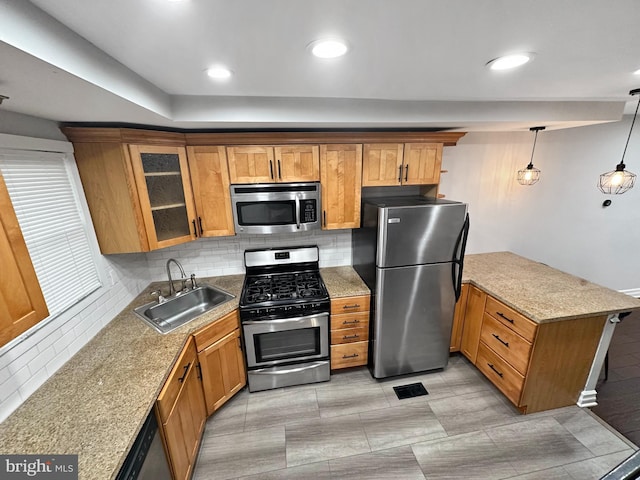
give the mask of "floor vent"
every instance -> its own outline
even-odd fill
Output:
[[[398,399],[403,400],[401,399],[411,398],[419,396],[428,395],[428,392],[422,384],[423,383],[415,383],[411,384],[393,387]]]

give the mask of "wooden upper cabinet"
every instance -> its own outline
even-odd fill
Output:
[[[300,146],[292,145],[290,146],[278,146],[274,147],[275,167],[274,175],[277,182],[316,182],[320,180],[319,161],[319,146],[315,145],[302,145]]]
[[[319,147],[315,145],[288,145],[286,146],[239,146],[227,147],[230,180],[232,184],[272,183],[279,182],[304,182],[319,181]]]
[[[48,310],[20,228],[2,175],[0,175],[0,263],[2,270],[0,277],[0,346],[4,345],[24,332],[48,316]]]
[[[131,145],[107,142],[74,143],[74,154],[102,254],[144,252],[181,243],[195,239],[197,222],[185,148],[181,146]]]
[[[198,227],[199,235],[204,237],[217,236],[229,236],[234,235],[234,226],[230,196],[230,185],[226,151],[224,146],[200,146],[198,147],[187,147],[189,169],[198,219]]]
[[[364,149],[362,186],[430,185],[439,183],[441,166],[442,144],[436,143],[406,143],[404,144],[365,144]]]
[[[401,185],[404,144],[365,144],[363,154],[362,186],[382,186]]]
[[[323,212],[322,221],[322,229],[335,229],[360,228],[360,220],[362,161],[362,146],[358,144],[341,144],[337,145],[321,145],[320,150],[321,195]]]
[[[230,182],[234,184],[270,183],[275,182],[273,156],[273,147],[267,146],[236,146],[227,148]]]
[[[441,165],[442,159],[442,144],[422,143],[418,144],[404,144],[404,167],[405,171],[402,181],[404,185],[415,185],[438,184],[440,180]]]
[[[186,152],[184,147],[162,146],[128,145],[143,218],[150,248],[152,250],[191,241],[198,235],[195,209],[188,168]]]

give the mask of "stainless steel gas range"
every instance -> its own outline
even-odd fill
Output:
[[[319,271],[319,252],[317,246],[245,250],[246,275],[239,304],[247,364],[249,390],[253,392],[287,386],[326,381],[330,379],[329,315],[330,309],[329,296]]]

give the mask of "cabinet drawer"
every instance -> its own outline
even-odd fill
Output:
[[[197,354],[194,342],[191,339],[180,355],[166,381],[157,399],[157,405],[162,422],[166,421],[175,403],[183,384],[185,378],[190,369],[194,367],[196,363]]]
[[[359,313],[336,315],[332,314],[330,318],[331,326],[332,331],[341,329],[345,329],[365,327],[368,328],[369,320],[369,311]]]
[[[331,300],[331,315],[357,312],[370,311],[370,298],[369,294],[364,296],[359,296],[339,298]]]
[[[536,323],[528,319],[514,310],[495,299],[489,296],[488,295],[486,302],[485,311],[502,323],[510,328],[530,342],[534,340],[537,327]]]
[[[369,327],[366,325],[359,327],[355,328],[341,329],[331,331],[331,345],[340,344],[353,343],[355,342],[368,341]]]
[[[477,356],[476,367],[515,405],[518,406],[524,382],[524,377],[508,364],[498,355],[489,348],[482,342],[480,342]]]
[[[512,330],[495,319],[489,314],[485,313],[481,333],[481,340],[489,347],[523,375],[527,374],[526,373],[532,346],[531,344]]]
[[[333,370],[355,366],[367,365],[368,357],[368,342],[365,341],[359,342],[341,345],[331,345],[331,369]]]
[[[207,326],[201,329],[194,334],[197,350],[199,352],[205,349],[225,336],[232,332],[239,327],[239,315],[237,310],[234,311],[219,319]]]

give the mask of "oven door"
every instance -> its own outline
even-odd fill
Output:
[[[320,228],[320,221],[318,215],[320,200],[320,185],[316,183],[299,184],[268,184],[246,185],[232,185],[232,198],[235,229],[237,234],[267,234],[306,231]]]
[[[267,367],[287,363],[311,361],[329,357],[329,315],[325,313],[310,316],[271,320],[243,321],[243,328],[248,368]]]

